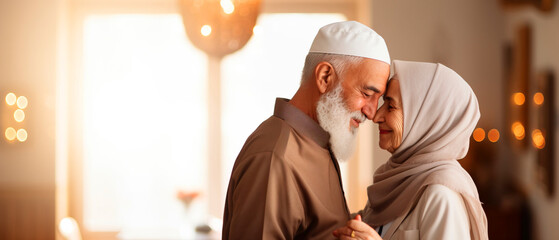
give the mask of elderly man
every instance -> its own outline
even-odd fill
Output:
[[[235,162],[229,184],[224,214],[223,239],[324,239],[333,238],[332,231],[344,225],[351,217],[345,200],[337,159],[348,159],[353,152],[357,129],[361,123],[374,117],[378,104],[378,99],[384,92],[390,70],[390,59],[384,39],[367,26],[353,21],[326,24],[317,33],[305,62],[300,87],[291,100],[277,98],[273,116],[262,123],[247,140]]]

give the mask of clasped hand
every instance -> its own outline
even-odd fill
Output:
[[[374,229],[364,222],[362,220],[360,215],[358,215],[353,219],[348,221],[345,226],[337,229],[333,231],[333,235],[337,238],[343,240],[351,240],[355,239],[370,240],[383,240],[379,235]]]

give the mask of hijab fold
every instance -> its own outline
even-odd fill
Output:
[[[368,187],[368,211],[371,215],[367,222],[374,226],[384,225],[407,213],[413,209],[427,186],[434,184],[441,184],[459,193],[465,204],[470,222],[470,232],[472,239],[487,239],[487,220],[481,205],[476,187],[470,176],[460,165],[457,160],[464,158],[469,148],[469,139],[480,117],[479,107],[476,96],[468,84],[453,70],[441,64],[393,60],[394,74],[393,79],[399,79],[404,113],[404,129],[401,144],[388,161],[377,169],[374,175],[374,184]]]

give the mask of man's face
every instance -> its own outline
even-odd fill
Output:
[[[355,147],[355,140],[359,124],[363,122],[368,118],[374,117],[380,96],[383,94],[389,73],[389,65],[379,61],[367,59],[358,64],[347,69],[346,74],[338,80],[335,87],[321,96],[317,105],[317,115],[319,123],[331,136],[330,141],[332,150],[335,156],[340,160],[347,160],[351,155]],[[380,74],[375,72],[380,70]]]
[[[350,112],[360,111],[363,114],[369,119],[372,120],[377,110],[379,98],[384,94],[385,89],[390,72],[390,67],[387,63],[377,60],[365,58],[361,62],[350,67],[346,71],[341,84],[343,89],[342,93],[344,101]],[[349,129],[358,128],[360,123],[359,119],[352,118],[348,120]]]

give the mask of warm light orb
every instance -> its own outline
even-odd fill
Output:
[[[488,133],[488,135],[487,136],[489,141],[494,142],[494,143],[498,141],[500,137],[500,134],[498,130],[496,129],[491,129]]]
[[[14,128],[10,127],[8,127],[5,131],[5,136],[7,140],[12,141],[16,138],[16,130]]]
[[[16,102],[16,95],[13,93],[8,93],[5,98],[7,104],[11,106],[15,104]]]
[[[476,142],[480,142],[484,140],[485,138],[485,132],[482,128],[479,128],[475,129],[473,133],[473,137]]]
[[[14,113],[14,119],[18,122],[22,122],[25,118],[25,114],[23,110],[19,109],[17,109]]]
[[[231,0],[221,0],[220,3],[221,6],[224,12],[224,13],[229,14],[233,13],[235,9],[235,7]]]
[[[257,35],[261,34],[262,30],[260,26],[259,25],[255,25],[253,28],[253,34],[255,35]]]
[[[541,130],[537,129],[536,129],[532,131],[532,139],[534,147],[538,148],[539,149],[543,149],[545,146],[545,138],[542,133]]]
[[[511,128],[514,135],[517,140],[521,140],[524,139],[525,135],[525,129],[523,125],[519,122],[515,122],[512,124],[512,128]]]
[[[519,106],[524,104],[525,100],[525,95],[522,93],[518,92],[513,94],[513,101],[516,105],[520,105]]]
[[[23,142],[27,140],[28,134],[27,136],[27,131],[24,129],[19,129],[17,132],[17,139],[21,142]]]
[[[212,30],[211,26],[209,25],[206,25],[202,26],[201,30],[201,34],[204,36],[209,36],[211,34]]]
[[[534,102],[536,105],[540,105],[543,104],[544,100],[544,95],[540,92],[536,92],[538,93],[535,93],[533,98]]]
[[[59,228],[61,232],[64,236],[69,236],[75,231],[74,229],[74,225],[71,218],[70,217],[66,217],[62,219],[59,224]]]
[[[28,103],[28,101],[26,97],[25,96],[21,96],[17,98],[17,106],[21,109],[25,109],[27,107]]]

